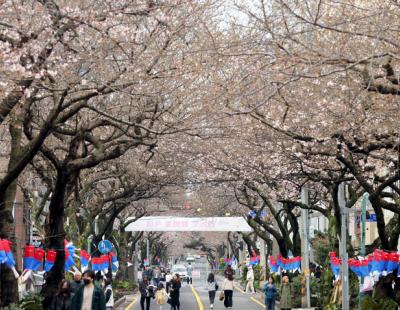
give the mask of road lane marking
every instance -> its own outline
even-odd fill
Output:
[[[234,284],[234,288],[240,292],[244,294],[245,294],[245,291],[244,291],[238,286]]]
[[[190,285],[193,293],[197,302],[199,309],[200,310],[204,310],[204,306],[198,294],[194,288],[193,285]]]
[[[126,310],[130,310],[131,307],[135,304],[138,299],[137,298],[133,298],[135,299],[124,309]]]
[[[261,306],[261,307],[265,309],[265,307],[266,305],[261,302],[254,297],[249,298],[254,302]]]
[[[250,297],[251,300],[256,303],[260,306],[264,308],[265,308],[265,305],[254,297]],[[244,294],[246,294],[246,292],[239,287],[240,286],[234,285],[234,288],[240,292]]]

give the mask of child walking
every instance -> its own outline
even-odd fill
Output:
[[[160,308],[158,309],[163,310],[164,306],[166,303],[169,297],[164,287],[163,283],[160,282],[158,286],[158,288],[155,295],[155,299],[157,306],[158,304]]]

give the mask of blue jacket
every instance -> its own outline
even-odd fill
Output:
[[[275,299],[277,294],[277,289],[275,285],[273,283],[271,287],[270,288],[269,283],[265,283],[264,286],[263,290],[264,290],[266,300],[267,299]]]

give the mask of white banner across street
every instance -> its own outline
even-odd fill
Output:
[[[149,217],[143,217],[129,224],[125,229],[127,231],[201,231],[216,231],[214,232],[234,231],[251,232],[252,228],[248,224],[244,218],[240,217],[183,217],[151,216]],[[133,218],[128,218],[127,221],[133,220]]]

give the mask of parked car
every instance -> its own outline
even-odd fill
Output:
[[[186,261],[189,263],[191,263],[195,261],[195,258],[192,256],[187,256]]]
[[[173,265],[171,269],[171,273],[174,274],[179,274],[180,277],[184,280],[186,280],[188,276],[187,274],[187,270],[185,266],[183,265]]]

